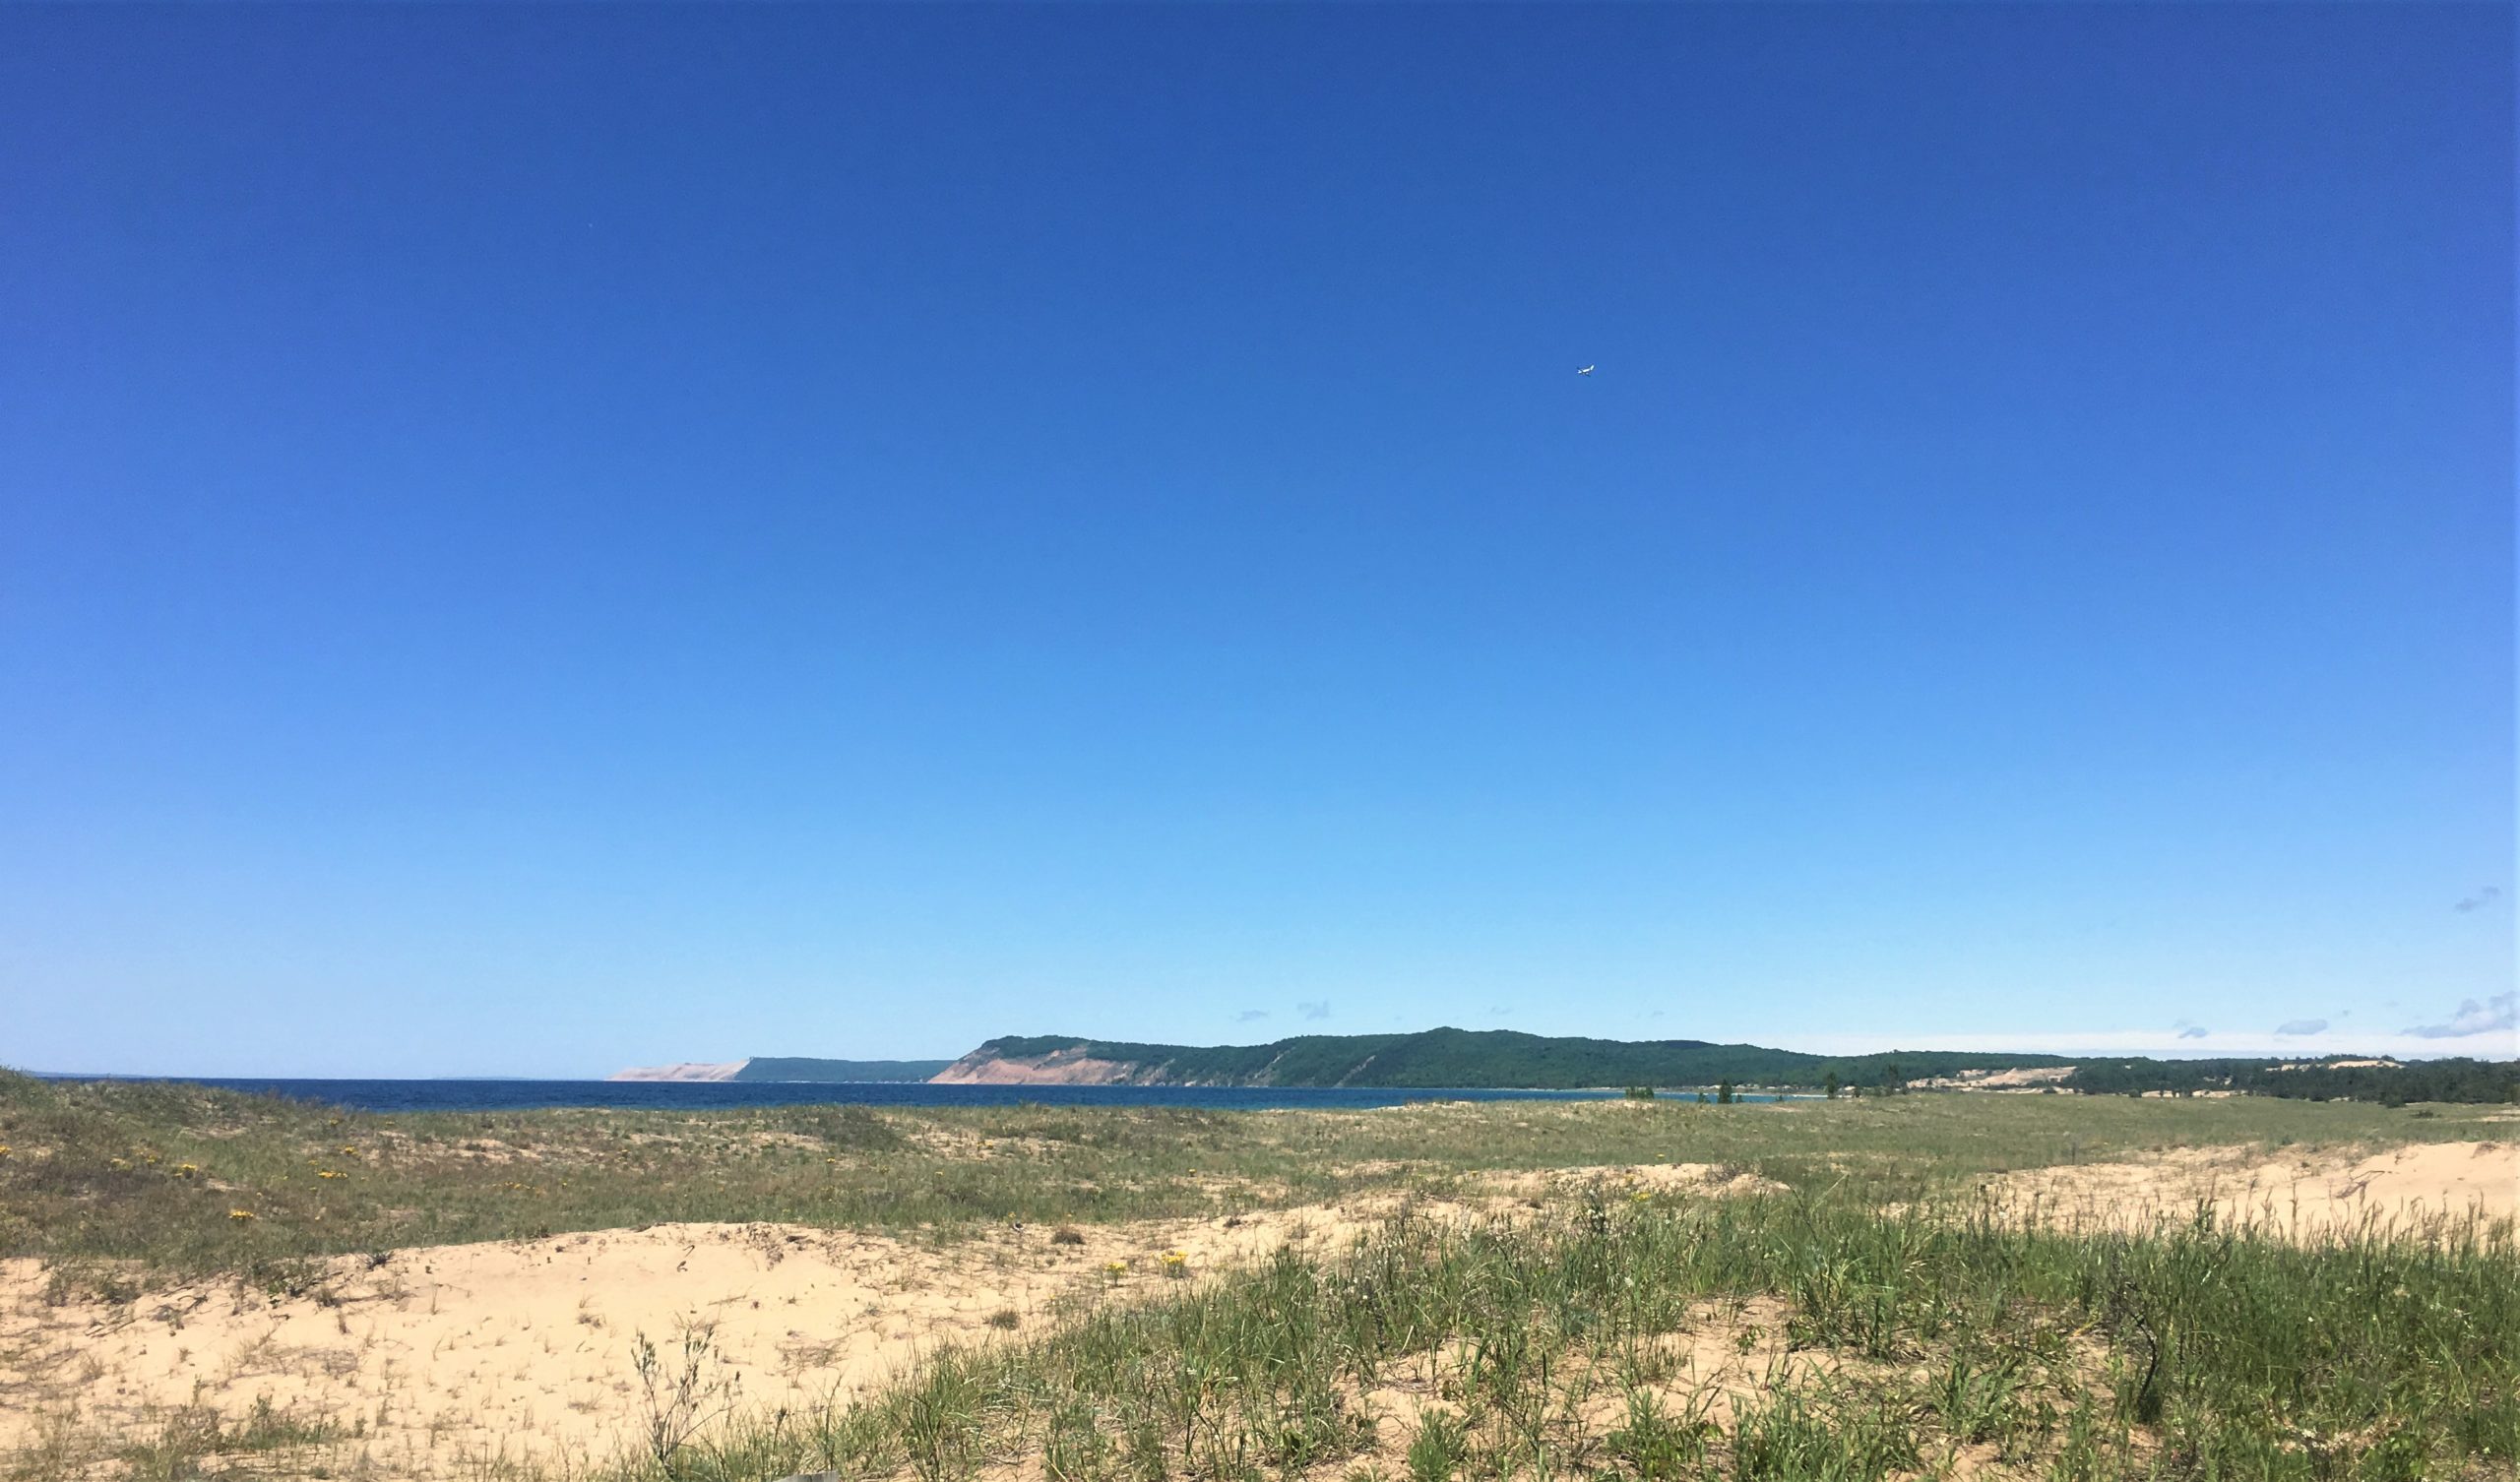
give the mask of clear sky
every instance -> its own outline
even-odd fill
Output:
[[[62,1070],[289,1075],[601,1074],[628,1064],[760,1054],[948,1056],[1008,1031],[1212,1042],[1451,1024],[1785,1044],[2520,1053],[2513,1030],[2513,10],[2502,6],[1108,7],[0,8],[0,1063]]]

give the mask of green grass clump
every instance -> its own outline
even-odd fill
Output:
[[[1029,1345],[947,1353],[888,1394],[814,1416],[748,1416],[711,1442],[620,1464],[609,1482],[749,1482],[819,1470],[933,1482],[1040,1473],[1059,1482],[1152,1482],[1159,1478],[1407,1477],[1412,1482],[1503,1482],[1510,1478],[1879,1480],[1971,1465],[2017,1477],[2259,1479],[2507,1478],[2520,1457],[2520,1255],[2508,1226],[2465,1219],[2305,1250],[2200,1219],[2132,1236],[2066,1235],[1967,1215],[1915,1211],[1893,1217],[1832,1200],[1774,1198],[1567,1207],[1528,1224],[1443,1224],[1404,1216],[1331,1259],[1282,1252],[1269,1265],[1152,1307],[1100,1307]],[[1746,1357],[1721,1377],[1679,1362],[1711,1348]],[[1783,1335],[1753,1320],[1782,1313]],[[1393,1394],[1418,1406],[1405,1422]]]

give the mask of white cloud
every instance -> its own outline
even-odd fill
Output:
[[[2411,1026],[2404,1031],[2408,1035],[2428,1039],[2460,1038],[2498,1032],[2508,1033],[2520,1027],[2520,993],[2506,992],[2491,997],[2482,1003],[2474,999],[2464,1000],[2449,1020],[2438,1024]]]
[[[2054,1028],[1952,1034],[1926,1034],[1900,1032],[1751,1035],[1754,1042],[1817,1054],[1850,1055],[1898,1050],[1936,1050],[2058,1055],[2072,1057],[2142,1056],[2164,1058],[2275,1058],[2305,1053],[2300,1040],[2280,1041],[2268,1031],[2213,1030],[2198,1038],[2176,1027],[2152,1029],[2090,1029]],[[2403,1060],[2463,1056],[2493,1059],[2520,1058],[2520,1032],[2506,1031],[2455,1038],[2357,1030],[2329,1032],[2310,1053],[2383,1056]]]

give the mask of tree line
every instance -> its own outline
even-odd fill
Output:
[[[2520,1061],[2499,1062],[2462,1058],[2381,1065],[2225,1059],[2172,1061],[2132,1058],[2082,1062],[2064,1083],[2067,1088],[2090,1094],[2192,1093],[2211,1089],[2312,1100],[2349,1099],[2395,1105],[2419,1101],[2477,1103],[2520,1101]]]

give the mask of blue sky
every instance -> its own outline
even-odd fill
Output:
[[[2513,14],[2505,7],[1099,8],[12,8],[0,12],[0,1064],[188,1074],[596,1074],[656,1060],[954,1054],[1004,1031],[1213,1042],[1438,1024],[1795,1045],[2513,1052]]]

